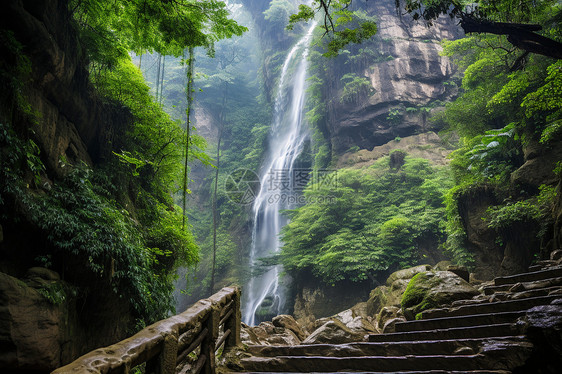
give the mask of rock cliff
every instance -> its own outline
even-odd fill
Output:
[[[121,108],[101,101],[96,95],[90,83],[86,57],[73,24],[66,1],[50,0],[46,1],[9,1],[4,3],[0,18],[0,81],[1,85],[0,124],[10,124],[18,138],[35,143],[38,148],[37,156],[47,169],[40,173],[41,183],[36,182],[33,175],[26,175],[27,193],[37,195],[45,194],[55,180],[64,177],[69,164],[76,165],[83,163],[93,166],[102,162],[119,142],[119,137],[131,121],[130,114]],[[80,264],[64,264],[69,271],[63,275],[64,281],[59,279],[59,274],[43,268],[34,268],[38,263],[37,257],[46,250],[46,234],[33,225],[23,203],[7,194],[2,196],[0,207],[0,346],[0,366],[3,370],[18,371],[46,372],[68,362],[86,351],[122,338],[131,324],[128,304],[113,293],[107,283],[99,282],[97,291],[87,295],[73,293],[74,285],[91,286],[95,280],[86,278]],[[0,153],[3,163],[10,146],[2,142]],[[30,68],[26,70],[16,64],[24,57]]]
[[[400,16],[392,0],[374,2],[367,2],[363,5],[368,13],[377,19],[378,32],[373,41],[365,42],[362,47],[371,51],[362,64],[364,68],[354,73],[368,79],[372,87],[370,96],[366,96],[355,103],[342,103],[340,99],[342,87],[338,83],[327,95],[332,101],[328,125],[333,149],[340,155],[354,145],[369,150],[376,146],[382,145],[398,137],[404,137],[428,131],[430,126],[426,123],[426,114],[430,110],[453,98],[458,92],[453,80],[457,68],[446,57],[440,56],[441,49],[440,40],[452,40],[461,36],[459,28],[449,19],[441,19],[430,28],[412,20],[410,15]]]

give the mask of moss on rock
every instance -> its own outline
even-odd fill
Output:
[[[454,273],[447,271],[426,271],[415,275],[410,281],[402,297],[401,304],[405,315],[407,319],[412,320],[423,311],[451,303],[457,300],[470,298],[479,294],[477,290],[467,282]]]

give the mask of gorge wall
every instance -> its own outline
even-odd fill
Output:
[[[24,176],[28,194],[41,195],[51,188],[54,180],[64,177],[71,165],[85,164],[92,166],[104,160],[118,142],[117,138],[131,120],[130,115],[124,110],[101,102],[95,95],[89,82],[86,57],[81,47],[65,1],[50,0],[41,2],[27,1],[9,1],[3,4],[0,19],[1,29],[1,91],[0,124],[11,124],[18,138],[37,145],[39,158],[46,168],[40,175],[40,183],[30,174]],[[124,337],[132,323],[128,303],[113,292],[107,279],[101,281],[85,276],[81,263],[53,264],[54,271],[42,268],[38,256],[46,252],[46,234],[33,225],[28,212],[21,200],[13,200],[3,190],[0,208],[0,359],[2,370],[20,370],[28,372],[47,372],[94,348],[111,343]],[[14,156],[8,153],[11,145],[5,132],[0,137],[0,154],[2,164]],[[96,284],[99,292],[81,296],[75,293],[76,286]],[[28,62],[30,69],[25,71]]]
[[[372,52],[364,57],[354,73],[361,77],[366,77],[371,85],[370,93],[352,103],[346,103],[339,99],[342,94],[341,75],[335,75],[333,85],[325,95],[330,99],[328,125],[332,147],[337,154],[341,154],[353,146],[370,150],[374,147],[382,145],[398,137],[404,137],[429,131],[431,126],[426,122],[428,112],[441,106],[457,94],[457,87],[454,80],[457,70],[447,57],[440,56],[442,40],[453,40],[462,36],[462,30],[450,19],[442,18],[431,27],[427,27],[423,23],[414,21],[409,14],[401,16],[392,0],[360,3],[359,7],[363,8],[377,20],[378,31],[373,40],[367,41],[360,47]]]

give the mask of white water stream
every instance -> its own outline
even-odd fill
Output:
[[[316,22],[313,22],[305,34],[289,52],[283,64],[277,88],[270,138],[270,148],[260,173],[260,188],[253,205],[253,218],[252,241],[250,256],[250,264],[253,269],[258,259],[280,250],[279,232],[286,223],[286,219],[279,212],[290,207],[290,199],[293,194],[293,173],[295,161],[300,154],[307,136],[307,130],[303,125],[303,110],[306,86],[308,50]],[[282,313],[285,309],[285,299],[279,277],[281,268],[278,264],[259,275],[253,276],[244,289],[243,310],[243,321],[251,326],[261,322],[259,310],[268,310],[267,317]]]

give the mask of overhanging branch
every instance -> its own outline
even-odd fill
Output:
[[[499,35],[506,35],[509,42],[515,46],[525,51],[542,55],[558,59],[562,59],[562,43],[535,33],[535,31],[539,31],[543,28],[539,25],[510,23],[493,22],[476,19],[468,15],[461,16],[461,26],[466,33],[489,33]]]

